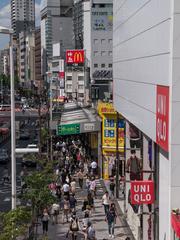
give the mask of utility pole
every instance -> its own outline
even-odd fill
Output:
[[[119,183],[119,145],[118,130],[119,114],[117,111],[116,120],[116,198],[119,198],[119,186],[120,188]]]

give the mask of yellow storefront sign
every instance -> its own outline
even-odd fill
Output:
[[[116,112],[114,108],[112,103],[106,103],[100,102],[98,105],[98,113],[101,117],[102,116],[105,114],[116,114]]]
[[[124,120],[121,116],[117,124],[117,114],[114,108],[112,103],[104,103],[100,102],[98,105],[98,112],[102,119],[102,145],[103,165],[103,170],[104,168],[103,175],[104,179],[108,179],[109,177],[109,173],[108,169],[109,169],[108,155],[115,154],[117,148],[116,143],[117,145],[116,138],[116,131],[117,131],[116,127],[118,123],[118,149],[120,153],[124,153],[124,123],[125,125]]]

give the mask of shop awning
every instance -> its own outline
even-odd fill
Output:
[[[177,237],[180,238],[180,215],[177,215],[173,213],[171,215],[171,221],[172,227],[174,230]]]
[[[73,103],[66,103],[64,106],[64,110],[61,116],[60,122],[58,124],[58,126],[56,125],[51,127],[55,130],[57,130],[57,127],[59,126],[59,127],[62,126],[63,130],[68,130],[76,127],[77,128],[79,133],[94,132],[100,131],[101,127],[101,123],[98,116],[92,109],[79,106],[76,102],[71,102]]]

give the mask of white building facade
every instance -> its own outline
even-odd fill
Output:
[[[132,1],[114,0],[113,45],[113,76],[114,82],[113,87],[115,108],[120,113],[130,122],[136,126],[142,133],[146,137],[153,141],[155,156],[155,165],[158,165],[158,171],[155,176],[157,189],[156,193],[157,209],[160,209],[156,213],[160,218],[156,224],[157,231],[152,239],[167,240],[173,239],[174,234],[171,225],[171,209],[180,207],[180,166],[179,162],[180,148],[180,83],[180,70],[179,66],[180,62],[180,30],[179,26],[180,18],[180,2],[177,0],[152,0]],[[158,139],[158,94],[160,88],[167,92],[166,107],[164,111],[166,115],[166,130],[165,134],[166,142],[166,148]],[[161,131],[160,138],[163,133]],[[144,239],[148,239],[144,235]]]

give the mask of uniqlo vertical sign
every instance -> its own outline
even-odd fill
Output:
[[[169,87],[165,86],[157,86],[156,106],[156,142],[161,148],[167,152],[168,152],[169,148]]]
[[[67,50],[66,53],[66,63],[69,64],[75,64],[73,63],[77,64],[81,64],[84,63],[84,50]]]
[[[139,204],[137,205],[144,204],[150,204],[154,203],[154,182],[149,180],[145,181],[131,181],[131,204]]]

